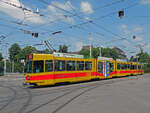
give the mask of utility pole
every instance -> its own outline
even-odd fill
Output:
[[[89,37],[90,45],[90,58],[92,58],[92,35],[93,34],[89,33]]]
[[[6,73],[6,67],[7,55],[7,43],[5,43],[4,54],[4,76]]]

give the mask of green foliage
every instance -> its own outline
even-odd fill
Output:
[[[14,64],[14,72],[21,72],[19,73],[23,72],[23,69],[21,63],[18,62]]]
[[[16,56],[15,59],[18,61],[16,62],[20,62],[21,59],[26,59],[27,55],[31,54],[32,53],[36,52],[36,48],[31,46],[27,46],[21,50]]]
[[[136,56],[131,56],[130,61],[132,61],[136,62],[137,60],[137,56],[138,58],[138,62],[145,63],[149,63],[150,61],[150,55],[146,52],[145,52],[142,50],[141,49],[140,53],[136,54]]]
[[[135,56],[131,56],[130,59],[131,62],[136,62],[136,58],[133,57]]]
[[[148,53],[143,51],[142,49],[141,52],[136,55],[136,56],[140,57],[138,59],[139,62],[145,63],[149,63],[150,61],[150,57]]]
[[[20,62],[23,58],[25,60],[27,56],[28,55],[32,53],[36,52],[36,48],[31,46],[27,46],[21,50],[15,57],[15,62],[16,60],[14,67],[14,71],[17,72],[23,72],[23,68],[21,62]]]
[[[102,55],[103,57],[107,57],[115,59],[119,58],[118,57],[118,55],[114,49],[108,48],[102,48]]]
[[[2,61],[0,61],[0,76],[4,74],[3,72],[4,72],[3,66],[4,68],[4,62]]]
[[[68,46],[64,45],[60,45],[59,48],[59,50],[58,51],[62,53],[67,53],[68,51]]]
[[[150,72],[150,56],[146,51],[145,53],[142,49],[138,54],[137,53],[135,57],[133,56],[131,56],[130,61],[137,62],[137,58],[138,58],[138,62],[144,63],[144,72],[147,72],[145,73]]]
[[[150,63],[146,64],[144,64],[144,71],[145,73],[149,73],[150,71]]]
[[[138,61],[142,63],[144,63],[144,71],[146,72],[150,72],[150,56],[146,51],[145,53],[142,49],[141,52],[136,55],[137,57],[138,55]]]
[[[90,56],[90,51],[88,50],[82,49],[79,53],[80,55],[84,55],[84,58],[89,58]]]
[[[7,66],[6,71],[7,72],[11,72],[11,63],[8,59],[6,62],[6,68]]]
[[[0,53],[0,61],[2,61],[3,57],[2,58],[2,53]]]
[[[21,50],[20,46],[16,43],[12,45],[11,46],[9,49],[9,56],[11,61],[15,60],[15,57]]]
[[[118,55],[115,50],[114,50],[110,48],[102,48],[101,51],[102,53],[102,57],[107,57],[114,58],[114,59],[118,58]],[[99,47],[95,48],[92,48],[92,58],[98,58],[98,57],[100,53]],[[84,55],[85,58],[90,58],[90,51],[88,50],[82,49],[79,53],[79,54]]]
[[[98,58],[99,54],[100,53],[99,48],[92,48],[92,58]]]
[[[49,49],[45,49],[44,51],[43,49],[43,53],[50,53],[50,50]]]
[[[22,72],[23,70],[22,65],[20,61],[23,59],[26,59],[27,55],[30,55],[28,54],[32,53],[36,51],[36,48],[35,47],[27,46],[25,48],[21,49],[17,43],[13,44],[9,49],[9,51],[10,57],[9,57],[11,62],[7,61],[7,72],[11,72],[12,66],[12,61],[14,61],[14,72]]]

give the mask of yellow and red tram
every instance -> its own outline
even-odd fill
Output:
[[[30,84],[41,86],[44,85],[52,85],[57,83],[66,82],[72,82],[85,81],[95,79],[103,79],[108,78],[125,76],[130,75],[142,74],[144,73],[142,64],[137,64],[134,62],[128,62],[116,61],[110,58],[106,58],[90,59],[79,58],[63,57],[55,56],[52,54],[31,54],[27,57],[26,72],[25,77],[26,75],[25,83]]]

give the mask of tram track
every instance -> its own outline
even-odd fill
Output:
[[[29,113],[36,112],[41,109],[43,109],[41,108],[48,105],[52,106],[51,105],[59,103],[59,105],[53,110],[49,113],[56,113],[60,111],[69,104],[71,103],[78,98],[88,92],[98,87],[104,86],[104,85],[108,86],[114,83],[131,80],[137,80],[137,78],[141,78],[142,80],[142,76],[132,76],[130,77],[125,77],[116,79],[112,79],[106,80],[89,82],[73,84],[69,85],[55,87],[52,86],[44,88],[41,90],[37,88],[37,90],[34,90],[34,88],[31,88],[19,86],[15,86],[7,84],[7,86],[5,86],[1,85],[0,87],[2,87],[7,88],[13,92],[12,96],[11,96],[4,98],[6,100],[1,100],[0,102],[4,102],[7,104],[5,104],[0,108],[0,112],[5,113],[10,113],[8,112],[3,112],[4,109],[5,111],[6,106],[8,109],[10,105],[11,106],[13,105],[11,104],[13,101],[13,104],[19,105],[20,102],[20,106],[16,107],[13,112],[14,113]],[[50,98],[41,103],[37,103],[40,105],[35,106],[34,103],[33,99],[34,99],[36,103],[36,96],[38,99],[38,95],[41,98]],[[64,99],[67,97],[70,97],[66,100]],[[63,100],[61,103],[58,101]],[[9,98],[11,99],[8,99]]]
[[[6,108],[11,102],[12,104],[12,101],[14,101],[17,95],[17,91],[12,88],[13,87],[3,86],[1,85],[0,87],[9,89],[9,90],[13,92],[13,93],[12,97],[8,100],[6,104],[5,104],[1,107],[0,108],[0,112]]]
[[[63,94],[52,99],[51,99],[48,101],[42,104],[41,104],[38,106],[29,110],[28,112],[27,110],[27,113],[31,113],[36,111],[41,108],[49,104],[55,103],[56,102],[60,100],[58,99],[61,99],[73,93],[74,93],[79,90],[83,90],[81,91],[76,95],[72,97],[64,103],[61,105],[60,105],[53,111],[50,113],[56,113],[62,109],[70,103],[74,101],[74,100],[87,92],[92,90],[98,87],[105,86],[103,85],[108,85],[119,82],[126,80],[132,80],[127,78],[125,79],[112,79],[108,81],[105,81],[97,82],[93,84],[88,84],[83,87],[79,86],[74,88],[73,87],[71,91],[63,93]]]
[[[28,98],[24,105],[23,105],[17,113],[23,113],[24,111],[29,105],[32,100],[32,95],[30,90],[25,88],[21,88],[23,89],[27,92],[28,96]]]
[[[4,102],[7,103],[3,105],[0,109],[0,113],[10,113],[12,112],[6,110],[8,109],[9,107],[10,109],[13,104],[17,104],[20,100],[24,103],[22,103],[20,109],[19,107],[15,109],[14,113],[24,113],[24,111],[28,106],[31,101],[32,101],[32,97],[31,93],[29,89],[18,86],[19,87],[8,85],[7,83],[7,86],[5,86],[1,85],[0,87],[5,88],[7,88],[13,92],[12,96],[4,97],[7,98],[11,98],[9,99],[0,101],[4,103]],[[25,93],[26,97],[24,98],[22,98],[22,96],[21,97],[21,99],[18,99],[19,96],[22,95],[24,95]],[[20,90],[16,90],[16,89],[20,89],[23,90],[21,94],[19,95],[19,92],[21,92]],[[26,102],[23,102],[24,101]]]
[[[70,86],[71,85],[71,87],[75,87],[78,88],[79,87],[80,89],[81,85],[79,86],[75,86],[81,83],[76,83],[76,84],[68,84],[64,86],[68,86],[66,88],[63,86],[62,85],[58,86],[54,86],[55,87],[51,86],[45,87],[48,88],[55,88],[56,87],[56,89],[53,89],[49,91],[43,91],[45,92],[38,91],[32,92],[32,96],[33,95],[35,96],[33,97],[46,95],[53,94],[54,94],[68,90],[70,90]],[[26,87],[32,90],[33,88],[33,90],[35,89],[46,88],[44,87],[34,87],[36,88],[32,87]],[[22,99],[24,97],[25,98],[28,96],[24,95],[22,96],[16,97],[16,101],[18,99]],[[84,85],[84,83],[89,83],[96,82],[94,81],[90,82],[92,81],[88,82],[85,82],[81,84]],[[0,101],[1,102],[10,101],[8,99]],[[135,78],[129,78],[131,79],[129,80],[133,79],[133,80],[137,79],[136,77],[135,79],[136,76],[133,77]],[[138,79],[139,77],[141,78],[143,77],[139,75],[138,74]],[[87,85],[85,84],[86,85],[81,87],[87,87]],[[17,86],[11,86],[14,87],[19,87]],[[146,76],[144,77],[148,77],[150,76]],[[114,79],[110,79],[108,80],[112,80]],[[102,83],[103,81],[104,80],[101,81]],[[99,82],[99,81],[95,81],[97,82]],[[123,79],[124,79],[124,78],[120,78]],[[126,78],[128,77],[124,77]]]
[[[78,90],[83,89],[84,88],[76,89],[76,90],[74,89],[69,92],[67,92],[59,96],[56,97],[46,102],[47,102],[39,105],[40,105],[30,110],[27,113],[31,113],[43,107],[43,106],[53,103],[53,102],[57,101],[57,100],[62,98]],[[70,100],[74,100],[74,98],[76,98],[82,94],[78,95],[74,97],[73,99]],[[62,109],[62,106],[61,106]],[[85,88],[85,87],[84,87]],[[68,102],[67,102],[68,103]],[[66,104],[65,104],[66,105]],[[59,108],[60,109],[60,108]],[[57,109],[56,109],[57,110]],[[52,113],[53,113],[53,112]]]

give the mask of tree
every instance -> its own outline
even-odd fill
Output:
[[[103,48],[101,49],[102,55],[102,57],[109,57],[115,59],[119,58],[118,57],[118,55],[115,50],[114,50],[110,48]],[[98,58],[98,57],[100,53],[99,47],[95,48],[92,48],[92,58]],[[82,49],[79,53],[79,54],[84,55],[85,58],[90,58],[90,51],[88,50]]]
[[[82,55],[84,55],[84,58],[89,58],[90,57],[90,53],[89,55],[90,51],[88,50],[87,50],[84,49],[80,50],[79,54]]]
[[[2,53],[0,53],[0,61],[2,61],[3,57],[2,58]]]
[[[136,58],[133,56],[131,56],[130,59],[131,62],[136,62]]]
[[[23,59],[25,60],[27,56],[28,55],[32,53],[36,52],[36,48],[31,46],[26,46],[26,47],[22,49],[19,53],[19,55],[18,53],[15,57],[16,64],[15,62],[14,69],[14,71],[17,72],[23,72],[23,68],[21,62],[22,58]]]
[[[144,72],[150,72],[150,55],[146,52],[144,52],[141,48],[141,51],[137,54],[135,55],[137,56],[131,56],[130,61],[137,62],[137,58],[138,58],[138,62],[143,63],[144,63]]]
[[[15,57],[21,50],[20,46],[16,43],[12,45],[11,46],[9,49],[9,56],[11,61],[14,61]]]
[[[102,48],[102,56],[105,57],[110,57],[114,59],[114,60],[118,58],[118,55],[116,51],[110,48]]]
[[[31,46],[27,46],[21,50],[18,55],[17,54],[15,58],[19,63],[21,59],[26,59],[27,55],[28,55],[32,53],[36,52],[36,48]]]
[[[97,48],[92,48],[92,58],[98,58],[100,51],[99,52],[99,47]]]
[[[140,52],[141,53],[136,54],[137,57],[138,55],[138,61],[144,63],[148,63],[150,59],[150,57],[148,53],[143,51],[142,49]]]
[[[62,53],[67,53],[68,51],[68,46],[64,45],[60,45],[59,48],[59,50],[58,51]]]

